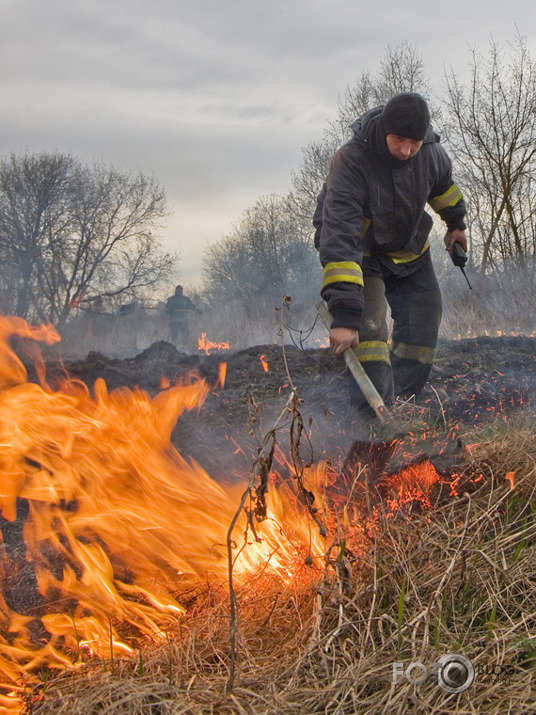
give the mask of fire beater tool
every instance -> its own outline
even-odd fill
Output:
[[[353,348],[347,348],[343,354],[346,365],[383,428],[384,438],[380,440],[357,440],[352,444],[345,461],[343,469],[345,476],[355,472],[358,464],[367,466],[370,475],[376,480],[382,474],[391,474],[423,461],[430,459],[438,471],[444,470],[457,461],[457,456],[464,451],[463,443],[455,431],[438,438],[417,441],[412,433],[402,427],[393,416],[362,366]],[[322,300],[316,304],[317,311],[328,332],[331,327],[332,317]]]
[[[465,271],[465,266],[468,259],[466,254],[459,242],[455,242],[452,248],[449,252],[452,261],[455,266],[460,268],[470,289],[472,289],[471,285]]]

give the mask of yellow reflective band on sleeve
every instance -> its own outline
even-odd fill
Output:
[[[405,263],[410,262],[418,258],[426,252],[430,247],[429,241],[427,241],[420,254],[416,254],[410,251],[402,251],[390,252],[385,255],[392,259],[395,264]]]
[[[362,270],[357,263],[349,261],[342,262],[330,262],[324,267],[322,277],[322,288],[334,282],[346,282],[353,283],[363,286],[363,281]]]
[[[427,346],[410,345],[400,342],[392,342],[391,347],[391,352],[395,355],[400,358],[416,361],[425,364],[432,364],[435,356],[435,348],[425,347]]]
[[[361,363],[375,361],[385,362],[390,365],[389,351],[387,343],[383,341],[361,341],[354,349],[355,352],[358,358]]]
[[[455,183],[445,192],[441,195],[432,198],[428,202],[434,211],[438,212],[448,207],[456,205],[462,198],[462,192]]]

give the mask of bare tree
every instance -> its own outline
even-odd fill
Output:
[[[479,263],[481,272],[513,260],[522,267],[530,256],[536,256],[534,179],[536,168],[536,65],[527,48],[526,40],[518,35],[507,51],[491,41],[488,54],[485,58],[475,49],[471,54],[469,83],[466,88],[451,70],[446,76],[448,113],[451,120],[449,139],[458,168],[457,173],[469,199],[473,263]]]
[[[156,287],[168,280],[177,258],[163,249],[156,235],[166,215],[165,193],[156,180],[139,173],[133,176],[102,165],[87,166],[70,156],[55,153],[12,155],[0,163],[0,255],[2,262],[0,274],[2,309],[32,320],[49,321],[61,329],[74,307],[107,296],[129,295],[130,299],[149,287]]]
[[[70,156],[50,155],[41,158],[31,155],[20,158],[13,156],[0,164],[0,253],[2,260],[1,274],[3,302],[3,309],[23,317],[28,317],[38,289],[37,277],[40,265],[50,257],[50,246],[54,241],[54,232],[60,242],[69,221],[68,216],[67,195],[74,162]]]
[[[205,295],[215,302],[237,300],[245,304],[252,303],[279,302],[285,293],[302,294],[318,271],[316,253],[307,234],[299,223],[287,196],[270,195],[260,198],[253,207],[247,209],[236,224],[231,234],[208,248],[205,253],[203,268]]]
[[[364,70],[353,86],[347,86],[343,100],[339,103],[336,118],[328,123],[327,135],[331,137],[331,143],[338,145],[350,137],[349,126],[361,115],[370,109],[384,104],[394,95],[403,92],[419,92],[425,96],[429,95],[429,84],[425,75],[424,63],[415,46],[404,42],[393,48],[388,46],[379,64],[379,68],[376,74],[372,75],[369,70]]]
[[[330,163],[338,145],[325,136],[323,141],[313,141],[302,149],[302,163],[298,171],[292,173],[292,189],[289,195],[289,200],[295,213],[296,218],[310,236],[312,225],[311,221],[318,195],[326,178]]]

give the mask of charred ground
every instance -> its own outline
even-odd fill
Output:
[[[274,419],[285,404],[293,384],[301,400],[300,410],[310,436],[306,461],[344,453],[362,428],[348,409],[346,380],[343,364],[332,357],[328,348],[303,350],[293,346],[268,345],[252,347],[239,352],[223,351],[209,355],[191,355],[180,352],[167,342],[158,342],[134,357],[125,359],[111,359],[99,353],[89,353],[86,359],[64,364],[51,360],[47,360],[47,380],[55,388],[66,374],[83,381],[91,388],[97,378],[103,378],[110,390],[122,387],[139,388],[153,395],[160,391],[163,379],[171,384],[191,373],[196,373],[216,386],[220,363],[226,362],[227,372],[224,388],[215,387],[200,410],[185,413],[179,419],[172,436],[173,441],[183,455],[195,458],[214,478],[231,480],[249,471],[262,435],[272,427]],[[462,431],[483,423],[535,408],[534,393],[536,385],[536,338],[519,336],[489,337],[443,342],[439,346],[436,360],[426,392],[414,404],[398,405],[395,409],[433,424],[458,425]],[[284,444],[286,424],[283,420],[281,440]],[[29,378],[35,380],[35,372],[29,367]]]
[[[416,404],[397,403],[395,411],[444,426],[457,423],[462,430],[499,422],[499,428],[473,445],[470,468],[457,480],[436,482],[429,500],[434,508],[423,515],[415,498],[401,502],[398,513],[380,511],[374,537],[364,551],[353,549],[352,534],[363,535],[355,510],[335,525],[319,587],[292,590],[286,581],[281,589],[276,578],[252,582],[240,597],[240,648],[236,690],[228,693],[229,633],[228,598],[209,586],[205,597],[187,603],[193,617],[181,622],[159,647],[102,668],[92,662],[30,689],[27,713],[69,713],[174,711],[179,707],[190,712],[236,712],[237,705],[252,712],[327,712],[336,708],[357,713],[400,712],[432,705],[435,712],[531,712],[535,653],[527,633],[534,631],[534,421],[509,419],[503,431],[502,420],[522,413],[532,419],[535,412],[536,338],[502,337],[441,343],[427,391]],[[303,351],[294,347],[258,346],[239,352],[206,356],[180,354],[169,343],[159,342],[133,358],[118,360],[94,353],[64,366],[49,353],[46,376],[51,387],[59,387],[66,373],[92,387],[97,377],[105,380],[109,389],[138,387],[153,395],[161,390],[162,378],[171,384],[194,370],[215,385],[222,360],[228,364],[225,388],[214,388],[202,408],[180,416],[172,438],[182,453],[193,457],[213,476],[227,478],[250,472],[259,436],[268,431],[287,400],[290,378],[301,396],[300,408],[317,457],[341,451],[359,428],[348,411],[343,367],[326,349]],[[391,663],[414,652],[417,643],[423,663],[436,662],[439,653],[463,652],[477,668],[510,668],[514,677],[506,683],[479,677],[477,685],[455,700],[430,681],[418,694],[410,683],[393,688]],[[5,604],[20,614],[41,613],[40,593],[22,541],[24,512],[16,521],[2,524],[11,578]],[[346,500],[349,491],[337,492],[338,480],[328,494],[336,512],[338,493]],[[379,497],[395,492],[396,484],[377,484]],[[368,473],[366,506],[374,505]],[[351,507],[360,507],[354,480]],[[278,428],[278,442],[284,443],[286,424]],[[36,627],[36,642],[50,637]],[[259,710],[253,703],[251,693],[259,693]],[[33,368],[29,379],[38,380]]]

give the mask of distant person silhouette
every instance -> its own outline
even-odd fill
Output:
[[[175,344],[180,334],[181,341],[185,346],[188,344],[189,332],[189,315],[192,310],[200,314],[202,311],[196,308],[191,299],[183,294],[183,289],[182,285],[177,285],[175,289],[175,293],[167,299],[165,310],[168,317],[171,340]]]

